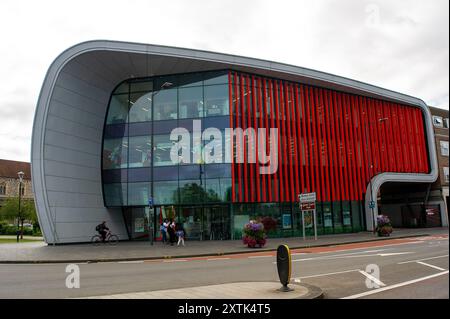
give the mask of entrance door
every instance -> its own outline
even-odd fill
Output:
[[[208,206],[204,208],[203,221],[203,235],[205,240],[225,240],[230,239],[230,221],[227,206]]]

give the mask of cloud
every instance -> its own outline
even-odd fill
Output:
[[[0,27],[2,31],[0,70],[0,157],[21,160],[29,160],[30,140],[34,110],[44,76],[53,59],[66,48],[83,41],[95,39],[107,39],[177,46],[221,52],[277,61],[319,70],[355,79],[421,98],[431,105],[449,108],[449,2],[445,0],[424,1],[418,0],[391,1],[385,0],[360,0],[274,1],[263,0],[243,1],[234,0],[224,1],[201,0],[185,1],[120,1],[114,0],[88,1],[84,0],[57,2],[48,0],[34,1],[5,0],[0,2]]]

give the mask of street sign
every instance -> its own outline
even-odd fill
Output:
[[[153,206],[153,198],[150,197],[148,200],[148,204],[149,206]]]
[[[299,201],[300,203],[315,202],[316,200],[316,193],[314,192],[310,193],[305,193],[299,194]]]
[[[314,210],[315,208],[315,202],[311,202],[307,203],[301,203],[301,210],[307,211],[308,210]]]

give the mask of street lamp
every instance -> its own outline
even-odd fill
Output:
[[[373,231],[375,232],[376,225],[376,221],[374,211],[375,206],[373,205],[375,204],[373,198],[373,190],[372,179],[370,176],[369,180],[370,188],[370,204],[369,206],[371,210],[372,218]],[[366,133],[366,145],[368,149],[368,157],[369,175],[372,170],[373,173],[373,164],[371,163],[371,159],[372,155],[371,152],[371,148],[369,144],[369,135],[368,126],[365,127]],[[388,120],[388,118],[379,118],[377,123],[382,123]],[[370,126],[370,122],[369,120],[369,124]]]
[[[23,235],[22,233],[21,235],[20,228],[20,223],[19,225],[21,218],[21,194],[23,178],[25,174],[23,174],[25,173],[21,171],[17,173],[19,180],[19,207],[18,211],[17,230],[17,242],[19,242],[19,233],[21,236],[21,240]]]

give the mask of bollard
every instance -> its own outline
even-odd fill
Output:
[[[290,288],[289,289],[288,285],[290,281],[291,273],[291,256],[289,248],[287,245],[280,245],[277,249],[277,267],[279,279],[282,286],[278,291],[287,292],[294,290]]]

